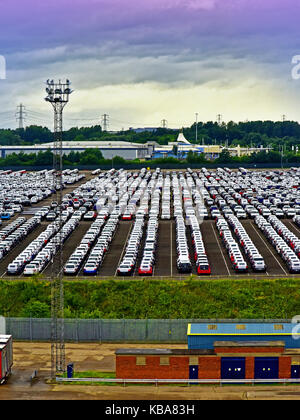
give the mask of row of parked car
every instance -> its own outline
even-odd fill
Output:
[[[184,217],[180,215],[175,217],[176,227],[176,238],[177,260],[177,268],[180,273],[192,273],[192,266],[190,256],[186,232],[186,227]]]
[[[190,232],[192,240],[192,244],[194,253],[194,259],[196,264],[197,274],[200,275],[207,275],[211,274],[211,269],[209,261],[206,252],[198,220],[197,216],[191,216],[190,219]]]
[[[161,216],[160,214],[161,219],[170,220],[172,215],[171,196],[171,183],[170,176],[168,173],[165,177],[162,192],[162,193],[161,214]]]
[[[143,235],[145,223],[144,216],[140,216],[136,218],[131,232],[127,243],[125,252],[119,265],[117,269],[117,274],[120,276],[129,276],[133,274],[136,266],[139,249]]]
[[[207,206],[215,205],[222,213],[226,217],[227,214],[232,214],[239,218],[253,217],[260,215],[267,217],[272,214],[282,218],[291,218],[300,213],[300,193],[298,177],[300,173],[292,169],[289,171],[245,171],[243,168],[238,171],[233,170],[218,168],[216,172],[204,171],[203,170],[196,174],[204,183],[205,188],[209,191],[210,195],[206,200]],[[194,171],[190,176],[195,176]]]
[[[268,220],[280,236],[285,240],[287,244],[291,247],[298,257],[300,257],[300,240],[294,233],[289,230],[287,226],[283,223],[275,216],[271,216],[266,220]]]
[[[16,230],[23,224],[26,222],[26,218],[24,217],[19,217],[14,221],[10,223],[6,226],[0,230],[0,241],[2,241],[4,240],[11,234]]]
[[[252,267],[253,271],[257,272],[261,272],[266,271],[267,267],[264,259],[253,242],[250,238],[245,229],[236,216],[231,216],[228,218],[228,222],[232,229],[238,239],[240,245]]]
[[[98,217],[92,224],[86,233],[81,240],[80,244],[76,247],[74,251],[69,258],[64,268],[64,273],[67,275],[77,275],[79,271],[83,265],[91,250],[96,240],[99,236],[105,221],[102,217]]]
[[[79,218],[75,216],[66,222],[62,227],[59,221],[54,223],[55,228],[53,237],[47,242],[45,242],[45,246],[42,246],[40,250],[32,261],[28,264],[25,267],[23,274],[29,276],[35,274],[41,273],[48,265],[54,258],[59,249],[74,231],[79,224]]]
[[[143,252],[142,259],[138,271],[139,275],[153,275],[154,268],[156,257],[156,253],[158,237],[159,223],[158,218],[158,214],[150,215],[147,225],[146,237]]]
[[[59,224],[55,223],[48,225],[46,229],[34,240],[16,257],[12,263],[8,265],[7,272],[9,274],[17,275],[18,274],[24,273],[24,275],[29,275],[36,274],[40,272],[38,265],[31,266],[31,264],[38,254],[48,243],[51,238],[59,231]],[[32,220],[39,220],[41,219],[33,217]],[[25,270],[27,266],[27,272]],[[52,250],[52,245],[50,247]]]
[[[102,264],[105,256],[108,251],[113,238],[117,228],[119,224],[119,218],[115,216],[110,216],[107,222],[102,218],[103,223],[102,224],[102,231],[95,245],[91,250],[88,257],[83,270],[84,275],[97,275]]]
[[[49,198],[57,189],[55,184],[54,171],[43,170],[41,171],[31,172],[23,171],[4,173],[6,172],[0,173],[0,213],[10,214],[10,217],[23,210],[23,206],[30,206],[35,205],[45,199]],[[63,183],[63,188],[79,181],[86,176],[83,174],[79,174],[77,169],[75,170],[65,170],[62,177]]]
[[[216,226],[218,230],[224,246],[227,252],[231,262],[234,270],[239,273],[248,271],[248,266],[237,243],[233,237],[228,222],[222,217],[216,218]]]
[[[285,241],[276,231],[273,227],[271,223],[262,216],[258,216],[255,218],[255,222],[258,227],[264,234],[272,245],[276,250],[277,252],[286,263],[290,273],[300,273],[300,261],[298,257],[288,244]]]
[[[1,240],[0,245],[0,257],[2,258],[7,254],[19,243],[35,229],[40,223],[40,219],[35,217],[33,217],[27,221],[26,220],[23,224],[23,220],[22,218],[22,222],[19,227],[15,230],[3,240]]]

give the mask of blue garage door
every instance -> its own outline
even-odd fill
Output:
[[[271,358],[257,357],[255,359],[255,374],[254,378],[257,379],[277,379],[279,375],[279,362],[278,357]]]
[[[245,358],[243,357],[234,358],[232,357],[222,357],[221,360],[221,379],[245,379]]]
[[[198,366],[196,365],[190,365],[189,368],[189,379],[198,379]]]
[[[300,379],[300,365],[292,365],[291,368],[291,378],[298,379]]]

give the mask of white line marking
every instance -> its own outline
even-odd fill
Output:
[[[124,246],[118,263],[115,273],[115,278],[117,275],[117,271],[120,264],[122,260],[122,258],[123,256],[127,245],[128,239],[132,230],[133,225],[130,221],[130,226],[128,234],[126,238]],[[120,223],[119,226],[120,228]]]
[[[269,245],[260,234],[260,233],[257,228],[256,230],[253,223],[250,223],[251,226],[253,230],[257,233],[260,238],[265,244],[267,248],[270,253],[275,259],[283,271],[286,275],[289,275],[283,267],[279,260],[277,258],[275,254],[276,250],[273,255],[273,253],[270,249]]]
[[[218,239],[214,229],[213,224],[210,224],[210,225],[212,229],[217,242],[219,248],[225,264],[227,271],[229,276],[231,276],[230,270],[229,269],[225,258],[221,247]]]

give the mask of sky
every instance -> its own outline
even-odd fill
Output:
[[[52,111],[45,101],[45,83],[47,79],[71,79],[74,91],[65,110],[65,128],[72,126],[86,126],[101,122],[101,114],[110,115],[110,130],[117,130],[130,127],[159,126],[164,118],[171,129],[193,124],[197,112],[199,121],[215,121],[217,114],[222,114],[223,121],[268,120],[280,120],[284,114],[288,120],[300,120],[300,80],[292,78],[292,57],[300,54],[300,34],[299,30],[300,2],[295,0],[135,0],[11,0],[0,0],[0,127],[16,127],[15,112],[18,104],[23,103],[27,111],[27,124],[35,123],[52,127]],[[6,66],[6,79],[1,79],[1,71],[5,60]]]

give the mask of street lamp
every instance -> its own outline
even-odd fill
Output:
[[[62,169],[62,143],[63,121],[63,110],[66,105],[69,101],[69,95],[73,92],[70,87],[71,83],[68,79],[64,82],[59,81],[58,83],[53,80],[48,79],[46,83],[46,91],[47,95],[45,99],[48,102],[53,106],[54,112],[54,143],[53,148],[54,160],[53,162],[54,170],[59,172],[55,175],[61,175]],[[62,178],[60,177],[58,178],[59,184],[57,185],[61,188],[61,184]]]

